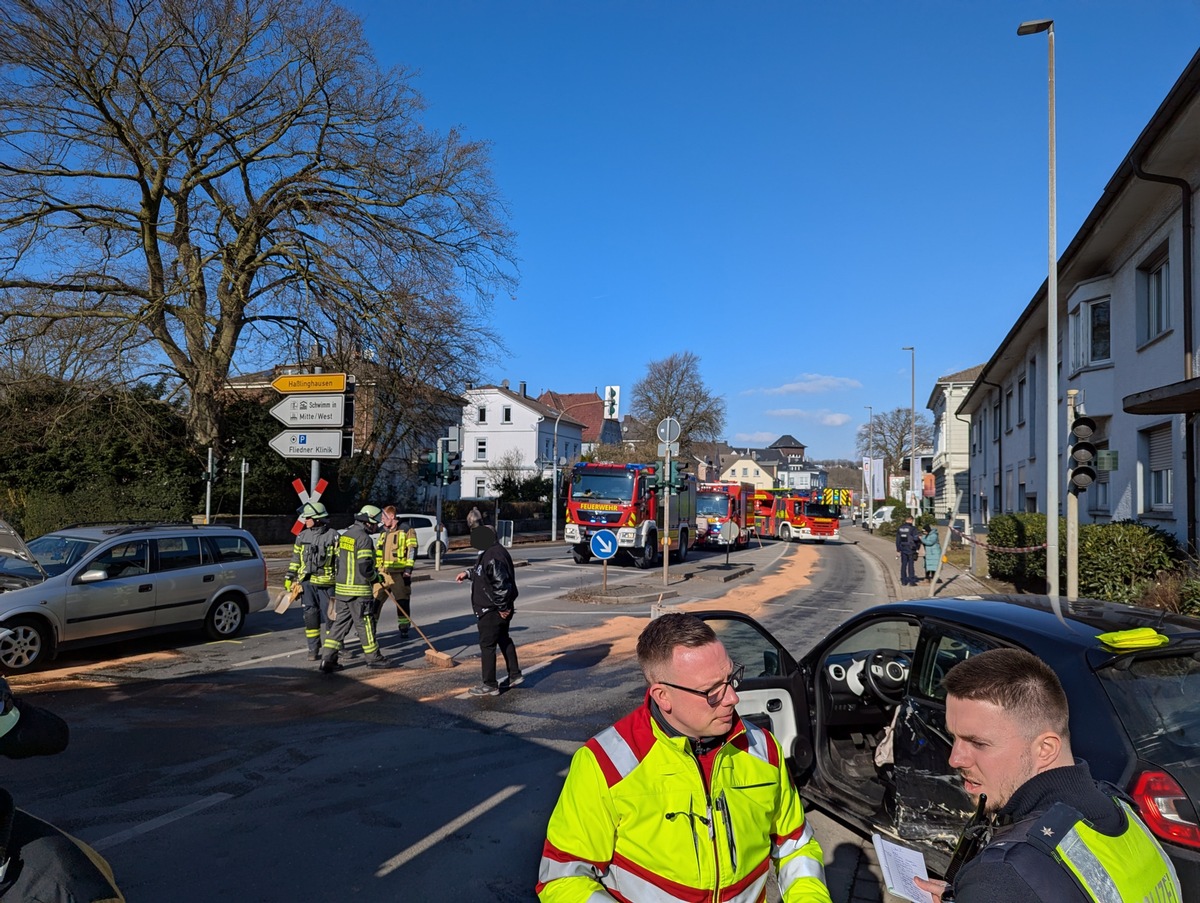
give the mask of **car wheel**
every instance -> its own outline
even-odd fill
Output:
[[[789,542],[792,540],[792,533],[791,526],[785,523],[779,527],[779,537],[782,541]]]
[[[656,560],[657,538],[657,533],[652,533],[647,536],[644,547],[634,557],[634,563],[637,568],[642,569],[649,569],[654,566]]]
[[[49,629],[45,623],[31,617],[17,617],[5,623],[4,627],[12,632],[0,641],[0,665],[6,673],[20,673],[29,671],[41,666],[48,659],[51,646],[51,640]]]
[[[444,559],[446,555],[447,549],[446,544],[439,540],[431,543],[427,550],[426,556],[431,559],[438,557],[438,550],[440,546],[440,557]]]
[[[585,564],[589,562],[591,558],[590,550],[586,547],[573,547],[572,551],[573,559],[576,564]]]
[[[684,563],[688,556],[688,543],[689,539],[687,531],[681,531],[680,536],[680,540],[678,549],[675,555],[675,559],[677,563]]]
[[[246,603],[235,596],[224,596],[211,607],[205,621],[205,630],[209,637],[216,640],[225,639],[235,636],[244,628],[246,617]]]

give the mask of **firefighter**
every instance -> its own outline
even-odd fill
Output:
[[[382,582],[376,591],[375,620],[378,625],[383,604],[390,593],[397,607],[399,636],[402,641],[408,639],[410,628],[409,612],[411,603],[411,582],[418,544],[417,534],[407,519],[397,521],[395,507],[388,505],[382,512],[383,531],[377,545],[377,567]]]
[[[301,599],[306,640],[309,660],[316,661],[320,659],[322,623],[328,624],[327,610],[330,592],[335,582],[337,533],[329,527],[327,508],[320,502],[304,503],[299,514],[306,527],[296,538],[284,585],[286,591],[292,591],[297,583],[301,586]]]
[[[366,505],[355,515],[355,521],[338,539],[335,589],[336,616],[323,643],[323,655],[319,668],[321,673],[329,674],[342,668],[337,659],[352,625],[360,639],[369,668],[389,668],[390,663],[380,651],[375,633],[374,612],[374,586],[379,580],[375,562],[376,552],[373,536],[379,529],[382,512],[378,506]]]

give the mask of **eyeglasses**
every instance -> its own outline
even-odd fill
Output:
[[[730,676],[719,684],[714,690],[698,690],[663,681],[658,681],[660,684],[705,698],[710,707],[718,707],[725,695],[726,687],[736,690],[740,684],[745,671],[745,666],[735,664]]]

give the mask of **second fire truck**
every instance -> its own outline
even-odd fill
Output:
[[[753,484],[728,481],[700,482],[697,495],[697,545],[709,548],[724,548],[726,543],[721,534],[722,526],[731,520],[740,529],[733,543],[734,548],[741,549],[748,545],[751,531],[754,526]]]

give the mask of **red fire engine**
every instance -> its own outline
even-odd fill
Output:
[[[571,546],[575,563],[584,564],[592,557],[590,544],[592,535],[603,529],[611,530],[617,536],[617,547],[631,556],[638,568],[650,568],[656,563],[660,544],[660,534],[664,533],[675,560],[682,563],[695,536],[696,481],[694,475],[681,475],[678,491],[671,491],[669,506],[663,505],[669,488],[660,481],[658,464],[624,464],[581,462],[572,467],[563,539]],[[665,508],[669,508],[670,525],[664,523]]]
[[[721,535],[722,526],[727,522],[731,521],[738,525],[739,533],[734,542],[734,548],[743,548],[748,545],[751,531],[754,525],[753,484],[743,482],[720,481],[700,483],[697,495],[697,545],[712,548],[723,548],[726,544]]]

